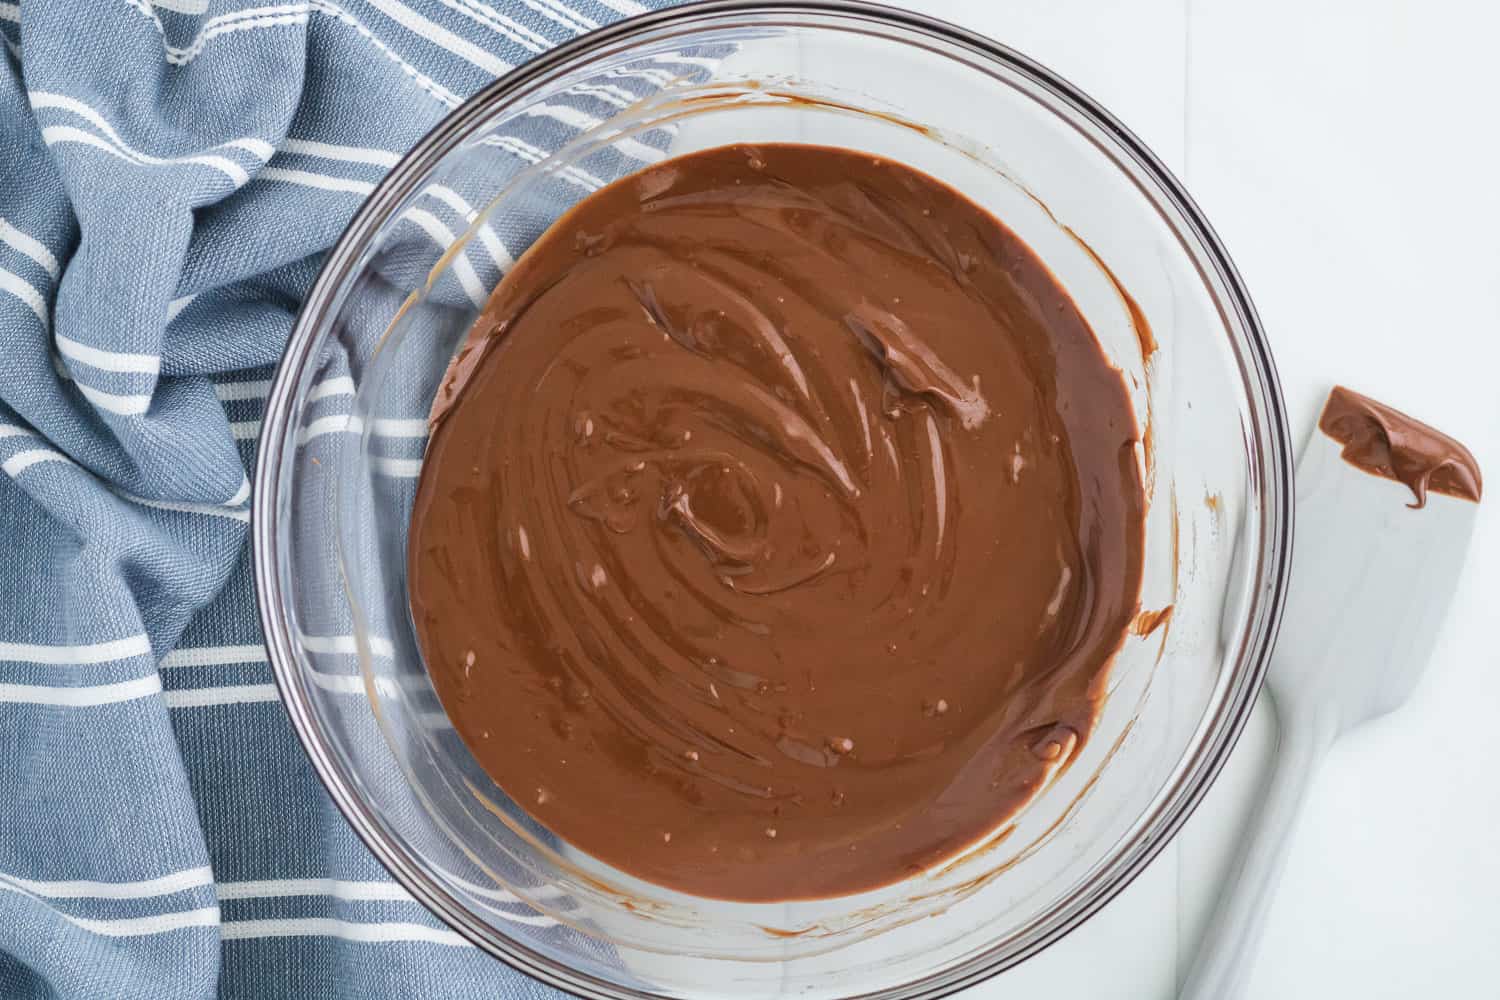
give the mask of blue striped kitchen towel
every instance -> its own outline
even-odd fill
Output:
[[[258,630],[246,551],[248,480],[268,378],[321,259],[375,180],[460,99],[531,56],[613,18],[645,9],[637,0],[306,0],[233,8],[230,0],[0,0],[0,470],[0,906],[0,998],[538,997],[554,994],[465,945],[404,893],[359,843],[318,784],[278,702]],[[466,229],[463,206],[433,204],[435,241]],[[583,107],[555,127],[573,127],[608,109]]]

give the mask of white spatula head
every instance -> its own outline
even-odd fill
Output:
[[[1240,1000],[1243,996],[1295,822],[1321,757],[1342,732],[1404,703],[1420,675],[1464,562],[1482,489],[1479,468],[1468,450],[1450,438],[1386,406],[1342,388],[1334,388],[1298,465],[1296,496],[1296,533],[1288,603],[1267,682],[1275,701],[1280,733],[1273,767],[1260,792],[1260,801],[1180,995],[1185,1000]]]
[[[1332,715],[1340,731],[1395,708],[1407,698],[1421,673],[1465,559],[1482,490],[1481,474],[1471,453],[1457,441],[1389,407],[1341,387],[1334,388],[1303,453],[1297,471],[1297,526],[1289,602],[1267,682],[1282,713],[1309,706]]]

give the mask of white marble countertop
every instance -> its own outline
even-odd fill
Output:
[[[1222,236],[1252,291],[1273,345],[1299,448],[1330,383],[1342,382],[1407,411],[1466,441],[1483,467],[1500,476],[1500,329],[1500,192],[1493,101],[1500,88],[1500,6],[1483,0],[1267,0],[1246,4],[1209,0],[907,0],[904,5],[985,33],[1047,64],[1095,97],[1142,137],[1183,180]],[[1500,996],[1500,783],[1492,769],[1500,757],[1500,653],[1487,630],[1500,593],[1500,508],[1493,499],[1481,513],[1464,578],[1423,680],[1404,709],[1356,731],[1337,746],[1316,780],[1270,923],[1250,994],[1252,1000]],[[1263,702],[1214,789],[1183,832],[1138,880],[1080,930],[1038,957],[964,995],[968,997],[1171,998],[1192,953],[1274,735],[1273,716]]]

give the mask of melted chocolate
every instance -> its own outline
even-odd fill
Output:
[[[1321,430],[1343,446],[1341,454],[1345,460],[1366,472],[1406,484],[1416,499],[1408,507],[1424,508],[1428,490],[1478,503],[1482,492],[1482,479],[1477,462],[1466,447],[1446,435],[1394,409],[1338,385],[1331,391],[1318,424]]]
[[[1109,666],[1139,606],[1144,510],[1136,424],[1125,386],[1066,292],[1014,233],[949,187],[897,163],[814,145],[726,146],[665,162],[596,192],[556,223],[499,285],[441,389],[412,524],[409,573],[414,624],[433,680],[456,729],[494,780],[540,822],[577,848],[648,881],[699,895],[744,900],[814,898],[880,887],[950,856],[1003,824],[1083,744],[1096,718]]]

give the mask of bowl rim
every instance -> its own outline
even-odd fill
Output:
[[[1054,72],[1002,43],[933,17],[862,0],[703,0],[616,21],[548,50],[487,85],[450,112],[404,155],[360,206],[329,253],[295,321],[265,404],[262,444],[253,476],[252,557],[258,610],[275,682],[298,739],[335,805],[362,842],[402,886],[440,920],[487,953],[539,981],[590,1000],[631,1000],[662,995],[630,989],[563,965],[479,921],[404,848],[387,839],[351,777],[322,740],[311,706],[299,686],[292,630],[287,619],[278,562],[281,515],[277,508],[296,384],[319,342],[318,332],[342,296],[344,284],[380,226],[463,136],[538,78],[586,60],[593,52],[641,33],[679,24],[748,15],[845,17],[923,33],[985,56],[1027,77],[1116,142],[1180,216],[1210,263],[1245,336],[1250,365],[1242,370],[1247,383],[1258,382],[1267,475],[1260,518],[1265,571],[1252,594],[1242,656],[1220,709],[1226,720],[1217,737],[1193,748],[1175,783],[1158,794],[1155,821],[1148,810],[1135,824],[1135,835],[1103,862],[1092,881],[1038,917],[1019,948],[996,942],[951,967],[865,997],[939,999],[982,982],[1046,949],[1082,924],[1133,881],[1175,835],[1204,798],[1239,739],[1268,669],[1286,600],[1293,530],[1293,459],[1284,401],[1268,341],[1248,292],[1225,247],[1183,185],[1140,139],[1093,99]]]

